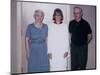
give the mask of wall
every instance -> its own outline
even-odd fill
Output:
[[[17,37],[16,32],[16,16],[17,12],[16,14],[17,7],[15,6],[17,6],[15,2],[13,1],[12,0],[11,7],[11,72],[15,73],[16,71],[17,73],[17,65],[16,61],[17,63],[16,59],[17,60],[16,47],[17,43],[16,45],[16,35]],[[16,66],[15,64],[16,62]]]
[[[17,2],[16,4],[16,0],[12,0],[11,7],[11,73],[21,73],[21,69],[22,65],[21,66],[22,61],[21,56],[22,58],[21,54],[22,55],[21,51],[22,53],[21,39],[21,2]]]

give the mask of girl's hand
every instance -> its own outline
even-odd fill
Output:
[[[66,58],[68,56],[68,52],[65,52],[64,54],[64,58]]]
[[[48,53],[48,58],[51,59],[52,59],[52,53]]]

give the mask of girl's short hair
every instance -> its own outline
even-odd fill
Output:
[[[53,19],[55,21],[55,17],[57,15],[58,12],[60,15],[61,16],[61,24],[63,19],[63,14],[62,12],[61,9],[57,8],[54,10],[54,13],[53,13]],[[54,22],[54,23],[56,23]]]

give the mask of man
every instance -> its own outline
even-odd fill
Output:
[[[87,61],[88,51],[88,43],[91,41],[92,37],[92,31],[88,22],[82,18],[83,14],[83,12],[81,8],[79,7],[74,7],[74,13],[73,11],[74,16],[74,20],[70,21],[69,26],[69,31],[71,38],[71,70],[85,70],[86,68]]]

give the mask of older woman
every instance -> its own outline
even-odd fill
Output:
[[[49,63],[48,62],[47,47],[46,39],[48,35],[48,28],[46,24],[42,23],[44,16],[44,14],[42,10],[36,10],[34,14],[34,19],[35,19],[34,23],[28,25],[26,32],[25,41],[25,43],[26,47],[25,45],[26,49],[26,55],[28,62],[28,72],[44,72],[48,71],[49,66],[48,68]]]
[[[63,21],[63,14],[61,10],[61,9],[58,8],[54,10],[53,19],[53,23],[48,26],[49,29],[48,34],[48,50],[50,62],[50,71],[57,71],[68,70],[68,65],[69,67],[68,63],[67,59],[68,61],[68,57],[70,54],[69,44],[68,33],[68,29],[67,24],[64,24]]]

